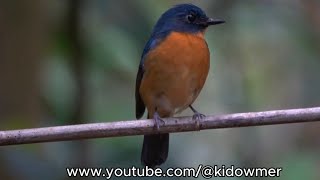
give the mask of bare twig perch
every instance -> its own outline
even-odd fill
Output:
[[[160,132],[162,133],[167,132],[174,133],[172,132],[194,131],[206,129],[229,128],[237,127],[256,126],[278,124],[296,123],[305,122],[313,122],[320,121],[320,107],[316,107],[314,108],[268,111],[264,112],[253,112],[224,115],[214,116],[208,116],[197,125],[190,117],[185,117],[165,119],[165,125],[161,126],[158,132],[154,127],[154,122],[151,120],[139,120],[99,123],[74,125],[50,127],[16,130],[0,131],[0,146],[8,145],[34,143],[56,141],[76,140],[81,139],[124,136],[150,134]]]

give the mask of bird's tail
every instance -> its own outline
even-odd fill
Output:
[[[169,136],[168,132],[163,134],[145,135],[144,137],[142,150],[141,157],[141,161],[144,166],[153,167],[160,165],[165,162],[168,156],[169,144]]]
[[[169,135],[170,134],[166,133],[165,134],[145,135],[144,138],[141,156],[141,161],[143,165],[151,167],[156,167],[154,166],[160,165],[166,161],[168,155],[169,141]]]

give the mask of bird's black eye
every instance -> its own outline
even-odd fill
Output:
[[[196,17],[197,16],[193,13],[191,13],[186,16],[188,17],[186,17],[188,21],[192,23],[193,22],[195,21]]]

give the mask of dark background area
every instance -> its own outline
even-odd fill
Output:
[[[174,4],[192,2],[205,10],[208,16],[224,18],[228,23],[207,30],[206,37],[211,53],[211,68],[205,87],[194,105],[201,112],[209,115],[253,111],[310,107],[319,106],[320,98],[320,5],[319,1],[285,0],[207,1],[137,0],[133,1],[117,0],[75,0],[61,1],[35,0],[31,1],[19,0],[2,0],[0,4],[0,124],[1,130],[124,120],[134,119],[135,102],[134,98],[135,78],[141,53],[155,23],[161,14]],[[200,164],[217,165],[233,165],[241,167],[283,167],[280,180],[320,179],[320,140],[319,123],[284,125],[230,129],[209,130],[198,132],[179,133],[171,135],[169,159],[162,167],[196,167]],[[143,136],[128,137],[10,146],[0,148],[0,179],[12,180],[17,179],[67,179],[65,167],[129,167],[133,165],[140,167],[140,154]],[[182,115],[192,115],[191,110],[185,110]]]

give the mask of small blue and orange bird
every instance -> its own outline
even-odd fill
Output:
[[[159,19],[154,28],[150,38],[143,51],[136,79],[136,90],[135,94],[136,100],[136,116],[138,119],[142,117],[146,107],[148,111],[148,118],[153,118],[158,129],[161,122],[163,122],[162,118],[171,117],[189,107],[194,113],[193,119],[198,120],[205,116],[200,114],[191,106],[199,94],[203,87],[208,74],[210,63],[210,53],[206,42],[204,38],[204,34],[208,26],[224,23],[224,20],[208,18],[204,11],[192,4],[180,4],[166,11]],[[154,167],[165,162],[168,156],[169,140],[169,134],[163,134],[145,135],[142,149],[141,160],[142,164],[150,167]]]

